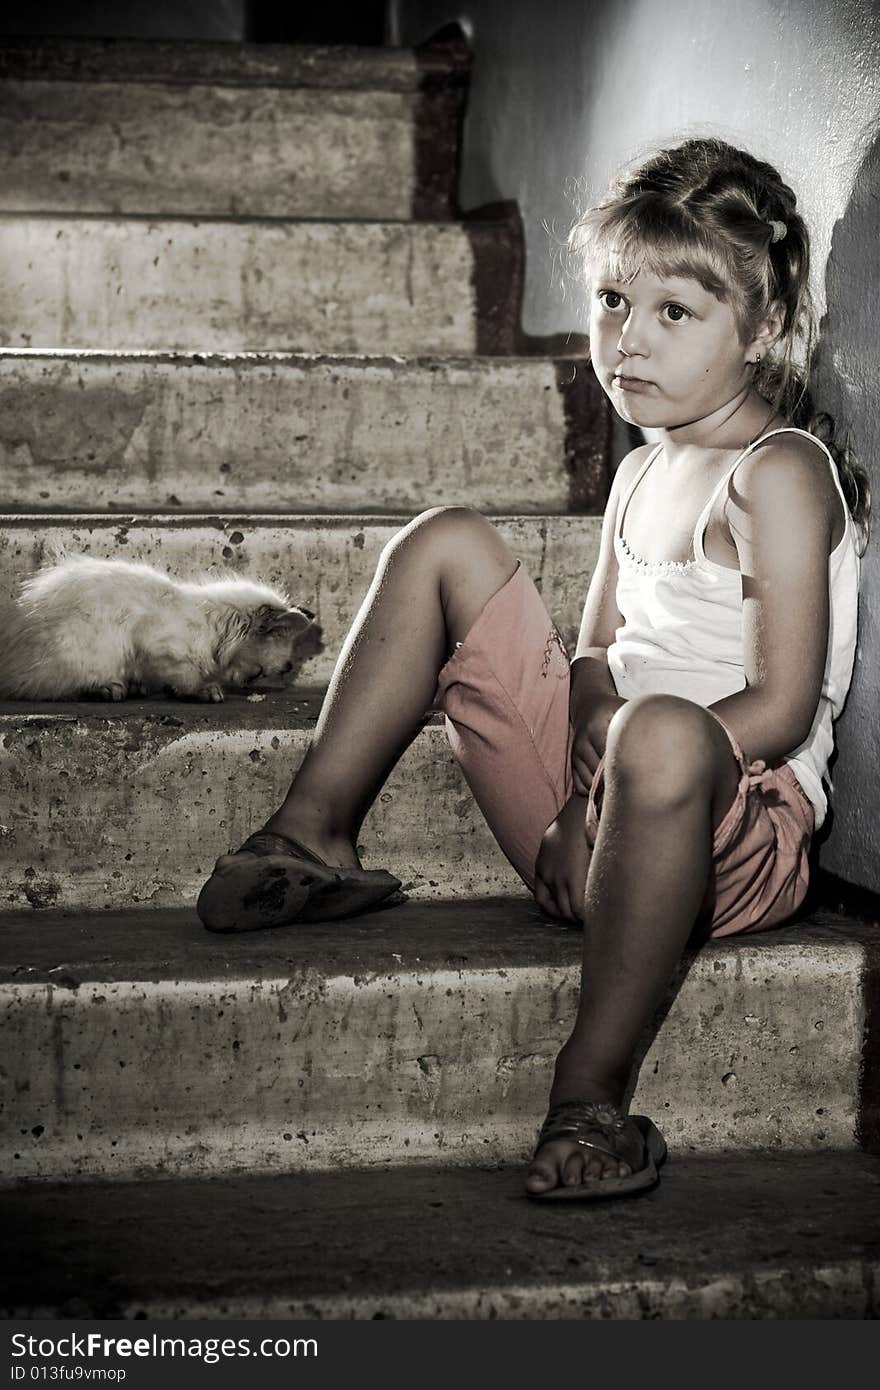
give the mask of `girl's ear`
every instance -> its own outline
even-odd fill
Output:
[[[782,335],[785,316],[784,306],[778,301],[774,301],[770,308],[766,317],[759,326],[750,345],[747,350],[747,361],[754,362],[757,353],[766,356]]]

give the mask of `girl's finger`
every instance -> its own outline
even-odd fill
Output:
[[[560,917],[569,917],[569,896],[563,883],[554,883],[551,889],[556,906],[556,915]]]
[[[586,878],[581,882],[570,883],[567,890],[571,911],[572,920],[580,925],[584,924],[584,902]]]
[[[586,797],[589,793],[589,789],[584,781],[582,775],[574,765],[572,767],[572,781],[575,791],[580,795]]]
[[[595,772],[601,759],[599,752],[590,744],[587,749],[584,756],[585,763],[589,770],[591,778]]]
[[[578,887],[571,885],[568,889],[568,899],[570,904],[572,919],[582,925],[584,920],[583,902],[585,885]]]
[[[590,781],[600,760],[593,748],[586,750],[578,749],[572,751],[571,761],[573,767],[577,767],[581,775],[585,780]]]
[[[539,907],[550,916],[556,915],[555,905],[552,898],[542,880],[536,877],[534,891],[534,897]]]
[[[561,915],[568,921],[573,920],[573,916],[570,898],[568,888],[565,883],[561,883],[556,886],[556,893]]]

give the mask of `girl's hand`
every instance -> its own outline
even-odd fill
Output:
[[[581,704],[581,709],[576,713],[571,755],[572,778],[575,791],[582,797],[588,795],[597,766],[605,751],[608,727],[615,713],[626,702],[618,696],[602,694],[592,696]]]
[[[534,897],[539,906],[550,915],[562,917],[568,920],[582,922],[584,893],[591,852],[587,843],[585,830],[587,803],[586,798],[576,794],[570,798],[557,817],[545,831],[536,862]]]

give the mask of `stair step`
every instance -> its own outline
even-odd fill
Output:
[[[294,688],[267,692],[262,703],[243,695],[230,695],[222,706],[155,699],[117,704],[0,705],[0,783],[5,789],[0,836],[0,903],[7,906],[117,908],[141,902],[157,906],[190,906],[218,854],[241,843],[281,801],[308,747],[322,695]],[[449,749],[444,729],[437,718],[421,730],[391,775],[364,822],[361,851],[365,867],[388,867],[418,899],[488,895],[521,891],[524,886],[493,840]]]
[[[465,503],[485,512],[512,511],[524,513],[601,510],[608,487],[610,423],[607,401],[588,362],[582,359],[341,357],[270,353],[235,355],[22,351],[0,355],[0,466],[5,508],[29,510],[140,509],[287,511],[417,510],[440,503]]]
[[[580,986],[580,932],[543,916],[524,889],[522,896],[482,902],[408,903],[352,919],[231,937],[208,934],[191,911],[132,910],[110,914],[12,913],[0,918],[4,1074],[3,1172],[7,1181],[327,1169],[406,1162],[463,1164],[523,1161],[546,1107],[555,1056],[570,1031]],[[851,1148],[878,1099],[859,1092],[872,1083],[861,1067],[873,928],[825,912],[776,930],[713,942],[685,960],[657,1015],[663,1024],[644,1056],[633,1108],[654,1118],[674,1150]]]
[[[9,81],[0,83],[0,209],[7,212],[60,212],[168,215],[405,219],[413,215],[416,175],[414,98],[400,93],[254,89],[131,84]]]
[[[105,515],[0,515],[0,604],[13,596],[24,577],[61,552],[148,562],[181,579],[208,573],[238,573],[287,590],[291,598],[314,612],[323,632],[324,650],[306,663],[301,680],[316,685],[329,681],[340,647],[370,585],[383,548],[407,522],[407,517],[323,515],[302,516],[216,515],[157,516]],[[500,516],[493,519],[497,529],[546,596],[547,605],[569,649],[574,652],[583,605],[600,544],[601,518],[584,516]]]
[[[468,66],[392,50],[324,49],[230,45],[184,46],[181,54],[168,45],[35,44],[31,41],[0,52],[0,211],[69,212],[388,219],[450,216],[455,198],[456,153]]]
[[[106,39],[3,35],[0,51],[0,81],[54,81],[84,83],[165,84],[254,88],[413,92],[433,83],[461,84],[467,80],[469,60],[461,44],[444,43],[413,49],[372,46],[289,44],[177,39],[172,40]]]
[[[0,345],[8,347],[91,348],[106,350],[178,349],[199,352],[281,349],[308,352],[431,354],[513,351],[522,275],[522,239],[514,219],[454,224],[431,222],[351,222],[153,218],[9,213],[0,215],[0,261],[10,269],[0,294]]]
[[[880,1219],[880,1163],[864,1154],[827,1152],[672,1156],[659,1188],[635,1201],[542,1205],[522,1196],[522,1168],[365,1170],[284,1176],[26,1189],[2,1199],[6,1258],[0,1276],[0,1310],[5,1318],[564,1319],[871,1319],[880,1315],[880,1263],[876,1233]]]

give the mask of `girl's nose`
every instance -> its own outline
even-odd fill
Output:
[[[625,321],[622,327],[618,343],[618,349],[623,356],[629,357],[637,355],[644,355],[644,348],[642,342],[642,335],[637,332],[632,313]]]

